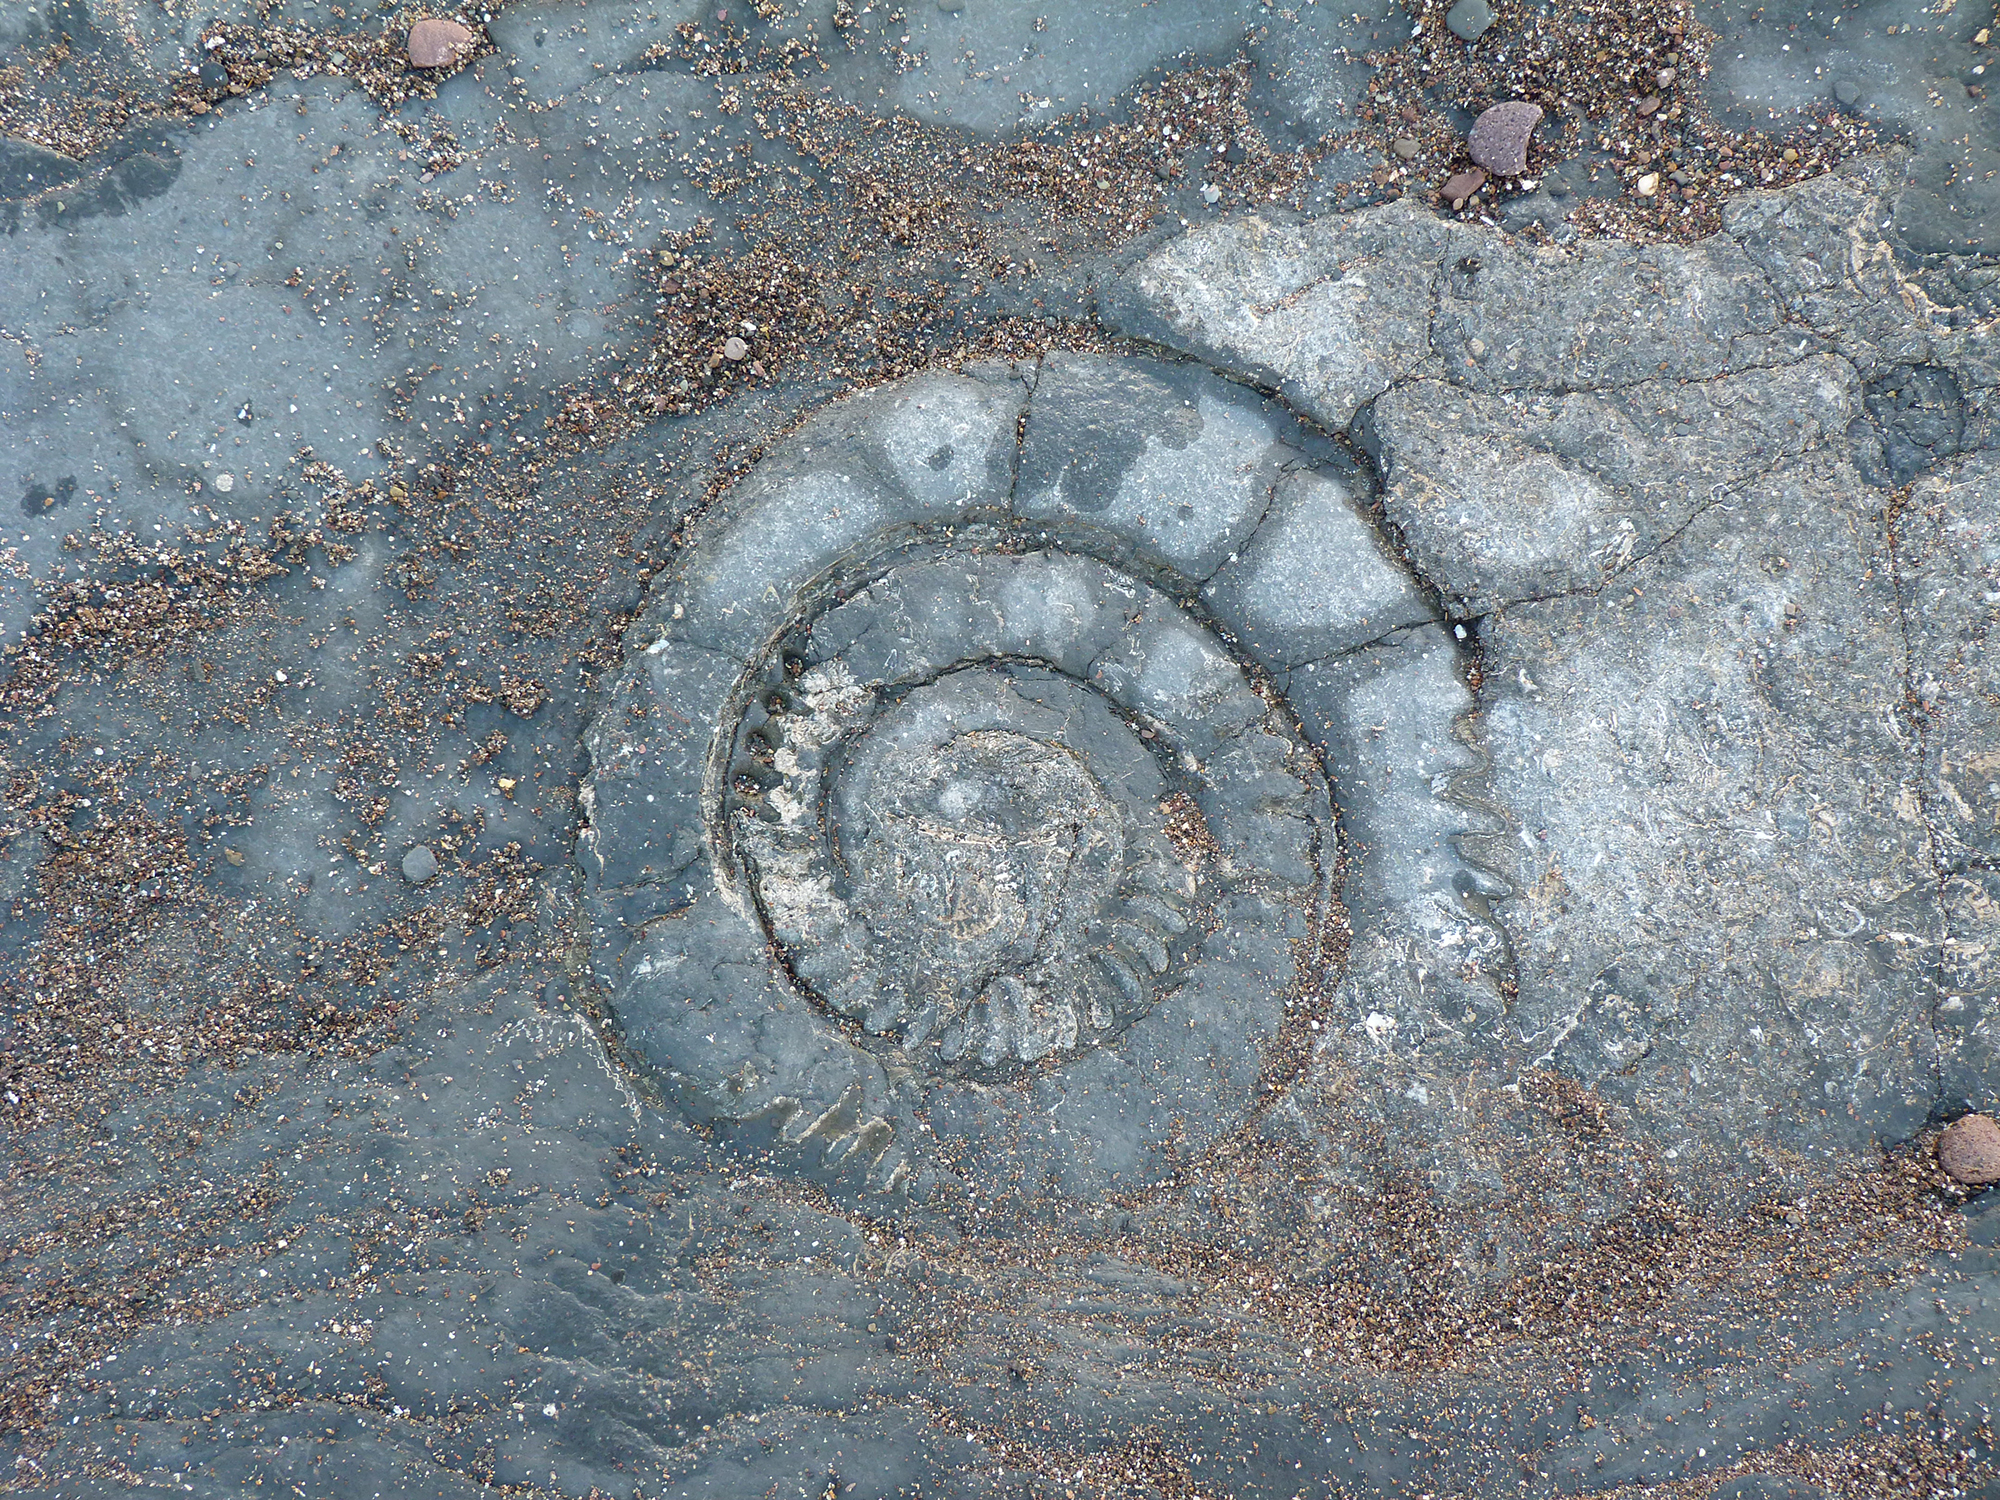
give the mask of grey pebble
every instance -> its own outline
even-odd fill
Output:
[[[1392,144],[1392,149],[1399,158],[1406,160],[1413,159],[1419,152],[1419,143],[1415,138],[1407,136],[1396,137]]]
[[[1454,35],[1467,42],[1473,42],[1492,25],[1495,18],[1489,0],[1458,0],[1446,14],[1446,24]]]
[[[1859,99],[1860,93],[1858,85],[1848,80],[1839,80],[1833,84],[1833,94],[1837,102],[1845,107],[1853,107]]]
[[[406,852],[401,865],[403,876],[412,885],[423,885],[435,878],[439,870],[439,863],[435,854],[427,845],[416,845]]]

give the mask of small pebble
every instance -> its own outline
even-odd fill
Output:
[[[1943,1169],[1958,1182],[1970,1186],[1985,1186],[2000,1182],[2000,1123],[1983,1114],[1968,1114],[1955,1121],[1942,1132],[1937,1143],[1938,1160]]]
[[[457,22],[434,18],[417,21],[410,29],[407,46],[409,59],[412,65],[419,68],[447,67],[476,46],[472,30]]]
[[[1782,159],[1788,163],[1795,163],[1800,159],[1798,151],[1794,148],[1787,147],[1782,153]]]
[[[1520,175],[1526,168],[1527,150],[1534,128],[1543,116],[1541,108],[1525,101],[1513,100],[1493,105],[1478,116],[1468,136],[1468,152],[1475,163],[1498,176],[1511,177]]]
[[[1415,138],[1407,136],[1401,136],[1394,139],[1392,143],[1392,150],[1398,157],[1404,160],[1411,160],[1417,155],[1420,148],[1419,143]]]
[[[229,494],[233,489],[235,481],[233,475],[229,473],[222,473],[215,476],[212,487],[219,493]]]
[[[1481,168],[1475,167],[1456,173],[1448,179],[1441,190],[1441,198],[1455,209],[1463,206],[1464,202],[1478,192],[1488,180],[1488,173]]]
[[[1657,86],[1663,90],[1672,86],[1677,78],[1677,69],[1669,66],[1658,71],[1656,78]]]
[[[1844,107],[1854,107],[1860,96],[1859,86],[1848,80],[1839,80],[1834,83],[1832,91],[1837,102]]]
[[[1662,100],[1656,95],[1648,95],[1637,104],[1637,111],[1641,117],[1648,117],[1660,108]]]
[[[1652,197],[1657,193],[1660,182],[1660,175],[1655,172],[1649,172],[1639,177],[1636,184],[1636,190],[1639,196],[1648,198]]]
[[[1488,0],[1458,0],[1446,14],[1446,24],[1454,35],[1467,42],[1475,41],[1493,24],[1494,14]]]
[[[733,335],[725,340],[723,347],[724,357],[732,361],[741,361],[748,357],[749,345],[741,338]]]
[[[1201,195],[1205,203],[1213,205],[1219,202],[1223,191],[1215,184],[1209,183],[1202,186]]]
[[[424,885],[437,876],[439,866],[436,855],[428,846],[416,845],[406,852],[401,863],[402,875],[411,885]]]

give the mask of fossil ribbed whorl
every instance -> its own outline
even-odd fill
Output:
[[[798,432],[729,494],[659,584],[633,639],[640,647],[591,729],[582,856],[592,883],[595,962],[631,1051],[656,1069],[689,1116],[786,1167],[884,1188],[1094,1194],[1159,1178],[1244,1118],[1275,1069],[1287,1014],[1324,994],[1338,846],[1322,757],[1283,698],[1283,675],[1432,617],[1356,506],[1345,470],[1256,395],[1181,366],[1073,357],[1044,366],[1031,399],[1024,379],[927,376],[841,403]]]

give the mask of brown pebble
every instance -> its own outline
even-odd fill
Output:
[[[411,64],[419,68],[435,68],[449,66],[474,49],[476,45],[474,34],[469,28],[455,21],[433,18],[419,20],[411,27],[408,38],[408,53]]]
[[[1412,159],[1417,155],[1421,145],[1415,138],[1407,136],[1399,136],[1392,141],[1392,149],[1396,156],[1404,160]]]
[[[1980,1114],[1968,1114],[1955,1121],[1942,1132],[1937,1143],[1938,1160],[1944,1171],[1961,1183],[1970,1186],[1983,1186],[2000,1182],[2000,1125],[1991,1117]]]
[[[1662,101],[1657,95],[1650,95],[1640,100],[1637,106],[1637,111],[1642,117],[1649,116],[1659,109]]]
[[[1526,169],[1527,151],[1533,130],[1543,116],[1543,109],[1531,103],[1515,100],[1493,105],[1478,116],[1468,136],[1468,152],[1475,162],[1498,176],[1511,177],[1520,175]]]
[[[1473,196],[1488,181],[1488,173],[1483,169],[1476,167],[1456,173],[1447,180],[1440,192],[1440,197],[1454,208],[1461,207],[1465,201]]]

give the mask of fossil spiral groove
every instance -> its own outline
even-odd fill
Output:
[[[693,1118],[795,1170],[925,1197],[941,1186],[1090,1196],[1158,1180],[1245,1118],[1300,1049],[1286,1022],[1322,1004],[1336,978],[1341,859],[1325,759],[1281,687],[1368,643],[1435,626],[1433,613],[1356,504],[1354,476],[1254,394],[1181,366],[1079,357],[1027,371],[923,377],[831,407],[765,460],[709,515],[634,627],[635,652],[591,729],[583,858],[592,883],[601,975],[627,1042]]]

